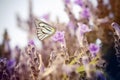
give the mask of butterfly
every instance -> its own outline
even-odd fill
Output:
[[[115,30],[114,34],[113,38],[114,36],[114,45],[115,43],[114,47],[116,51],[116,54],[117,60],[120,64],[120,27],[117,23],[113,22],[112,25],[112,26]]]
[[[43,40],[46,38],[47,38],[53,35],[55,32],[56,31],[55,28],[54,28],[50,25],[40,20],[36,19],[35,18],[35,23],[37,31],[37,35],[38,39],[42,41]]]

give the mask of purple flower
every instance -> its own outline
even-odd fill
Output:
[[[83,6],[83,1],[81,0],[75,0],[74,3],[80,6]]]
[[[78,24],[79,26],[80,33],[81,35],[87,32],[90,32],[92,30],[90,29],[89,29],[87,25],[83,24]]]
[[[53,41],[55,41],[56,43],[56,41],[60,42],[64,42],[64,31],[57,31],[53,37],[52,36]]]
[[[64,0],[65,3],[68,4],[70,3],[70,0]]]
[[[95,54],[98,53],[100,49],[99,45],[93,44],[95,43],[91,43],[89,46],[89,50],[92,55],[93,56],[97,55]]]
[[[85,8],[85,10],[84,8],[81,14],[82,17],[85,18],[89,18],[90,16],[90,14],[89,9]]]
[[[41,17],[47,21],[49,20],[50,16],[50,14],[48,13],[46,14],[45,14]]]
[[[7,64],[7,68],[13,68],[14,67],[16,63],[15,59],[12,59],[8,61]]]
[[[97,79],[103,80],[107,80],[106,79],[104,75],[101,71],[96,71],[96,75]]]
[[[70,21],[68,24],[68,28],[69,27],[73,29],[75,29],[75,27],[73,23],[73,22]]]
[[[27,43],[30,45],[35,45],[33,40],[31,40]]]

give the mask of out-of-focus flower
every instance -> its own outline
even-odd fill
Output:
[[[8,61],[7,64],[7,68],[13,68],[14,67],[16,63],[15,59],[12,59]]]
[[[92,30],[90,29],[89,29],[87,25],[83,24],[78,24],[79,26],[80,33],[81,35],[87,32],[90,32]]]
[[[5,66],[7,62],[7,58],[0,58],[0,66],[4,66]],[[2,67],[0,67],[0,68],[1,68]]]
[[[33,40],[31,40],[27,43],[30,45],[35,45]]]
[[[111,25],[115,30],[118,35],[120,34],[120,25],[119,25],[115,22],[114,21]]]
[[[77,28],[73,23],[72,21],[69,21],[67,25],[70,31],[71,35],[74,35]]]
[[[82,13],[81,11],[81,15],[83,18],[87,18],[87,20],[90,16],[90,14],[89,9],[85,8],[86,9],[83,9]]]
[[[56,43],[56,41],[60,42],[64,42],[64,31],[57,31],[53,37],[52,36],[53,41],[55,41]]]
[[[62,67],[63,71],[67,74],[71,74],[69,73],[73,71],[72,70],[71,66],[63,65]]]
[[[91,43],[89,46],[89,50],[92,55],[93,56],[97,55],[95,54],[98,53],[100,49],[99,45],[93,44],[95,43]]]
[[[63,64],[62,69],[67,75],[70,75],[71,72],[75,71],[75,69],[79,66],[75,65],[64,65]]]
[[[45,14],[41,17],[47,21],[50,19],[50,14],[48,13],[46,14]]]
[[[75,0],[74,3],[80,6],[83,6],[83,1],[81,0]]]
[[[29,55],[33,55],[32,54],[30,54],[35,52],[35,45],[33,40],[30,40],[28,43],[28,45],[26,49],[26,50]]]
[[[71,29],[75,29],[75,27],[73,23],[73,22],[70,21],[67,26],[71,28]]]
[[[96,71],[96,75],[97,79],[102,80],[106,80],[105,76],[104,75],[101,71]]]
[[[70,0],[64,0],[65,3],[68,4],[70,3]]]
[[[89,29],[87,25],[79,23],[78,22],[78,26],[79,26],[77,30],[76,29],[76,34],[80,47],[86,46],[84,44],[85,39],[84,38],[84,33],[89,32],[92,30],[90,29]]]
[[[88,65],[89,63],[89,57],[87,56],[83,56],[82,58],[82,62],[84,66]]]
[[[118,29],[119,31],[119,25],[115,22],[114,21],[111,25],[113,28],[117,30]]]

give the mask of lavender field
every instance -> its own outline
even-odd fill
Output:
[[[120,80],[120,0],[53,0],[47,2],[47,0],[45,2],[41,0],[25,0],[28,4],[24,5],[24,1],[20,1],[10,0],[0,0],[0,40],[0,80]],[[17,12],[17,8],[21,9],[18,13],[14,13],[14,19],[13,20],[16,27],[12,27],[12,18],[7,18],[14,9],[16,9],[15,12]],[[27,14],[22,17],[19,15],[25,13],[23,10],[25,10]],[[27,12],[25,6],[28,6]],[[8,7],[12,5],[14,7]],[[7,25],[7,27],[3,27]]]

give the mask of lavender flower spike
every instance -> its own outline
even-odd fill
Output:
[[[81,0],[75,0],[75,2],[74,3],[82,7],[83,5],[83,1]]]
[[[14,59],[12,59],[8,61],[7,64],[7,68],[13,68],[15,66],[16,62],[16,60]]]
[[[33,40],[31,40],[27,43],[30,45],[35,45]]]
[[[90,30],[86,24],[82,24],[78,23],[79,29],[80,30],[80,34],[84,34],[84,33],[92,31],[91,30],[91,28]]]
[[[106,80],[105,75],[100,71],[96,71],[96,75],[97,79],[104,80]]]
[[[115,22],[114,21],[111,25],[115,30],[118,35],[120,35],[120,25],[119,25]]]
[[[53,37],[52,36],[53,41],[58,42],[56,41],[60,42],[64,42],[64,31],[57,31]]]
[[[90,16],[90,14],[89,9],[85,8],[85,10],[84,8],[81,14],[81,15],[83,18],[87,18],[87,20]]]
[[[93,43],[92,42],[89,46],[89,50],[92,55],[93,56],[94,56],[98,53],[100,49],[99,45],[97,45]]]
[[[47,21],[49,21],[50,17],[50,14],[48,13],[46,14],[45,14],[41,17]]]
[[[64,0],[65,3],[68,4],[70,3],[70,0]]]

